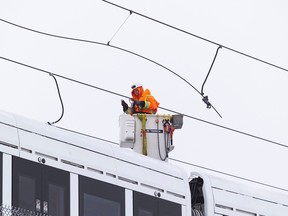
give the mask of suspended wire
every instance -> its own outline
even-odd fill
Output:
[[[255,135],[238,130],[228,127],[218,124],[211,122],[198,118],[194,117],[190,115],[184,114],[182,114],[176,111],[162,107],[158,107],[164,110],[178,114],[180,114],[188,118],[205,123],[214,126],[227,130],[240,134],[254,138],[260,140],[271,143],[271,144],[278,145],[278,146],[288,148],[288,145],[283,144],[278,142],[263,138]]]
[[[219,49],[223,48],[221,47],[220,45],[217,49],[213,60],[207,75],[202,85],[201,90],[201,95],[204,95],[204,86],[209,76],[215,61],[218,54]]]
[[[106,0],[101,0],[104,2],[119,8],[124,10],[131,11],[135,14],[144,18],[160,24],[183,33],[194,37],[207,42],[221,47],[238,54],[252,59],[281,70],[288,72],[288,69],[285,68],[269,62],[253,56],[237,50],[221,44],[205,38],[187,31],[171,25],[153,18],[148,16],[132,10],[116,4],[108,1]]]
[[[110,2],[105,0],[101,0],[122,9],[130,11],[130,14],[108,42],[107,44],[99,42],[69,37],[56,35],[39,31],[29,28],[1,19],[0,20],[1,21],[14,26],[37,33],[53,37],[70,40],[95,44],[107,46],[129,53],[142,58],[155,64],[169,71],[181,79],[189,85],[198,93],[201,95],[203,92],[203,87],[207,79],[210,72],[211,68],[202,86],[201,93],[192,85],[185,79],[173,71],[166,67],[148,58],[134,52],[124,49],[120,47],[110,45],[111,40],[112,40],[126,22],[132,13],[133,13],[150,20],[166,26],[173,29],[192,36],[212,44],[219,46],[217,50],[218,53],[219,48],[224,48],[231,51],[263,63],[279,69],[288,72],[288,69],[278,66],[274,64],[242,52],[236,50],[213,41],[189,32],[168,24],[147,16]],[[61,117],[56,121],[50,124],[58,123],[63,116],[64,112],[64,107],[62,99],[60,93],[58,84],[56,79],[54,76],[89,87],[97,89],[102,91],[129,99],[130,97],[111,91],[95,86],[76,80],[63,76],[56,74],[52,74],[51,72],[41,69],[25,64],[0,56],[1,59],[27,67],[42,72],[47,73],[52,76],[55,80],[57,88],[60,101],[61,101],[62,111]],[[188,115],[182,114],[184,116],[188,118],[196,120],[204,123],[247,136],[267,142],[283,147],[288,147],[287,145],[283,144],[257,136],[231,128],[224,126]],[[197,167],[218,173],[237,178],[259,184],[284,191],[288,191],[288,190],[245,178],[208,168],[176,159],[170,157],[170,161],[171,160],[188,165]],[[118,143],[111,141],[95,137],[85,134],[78,132],[77,133],[107,142],[114,144],[119,145]],[[171,112],[175,113],[180,114],[179,112],[169,109],[162,107],[158,108]],[[71,130],[59,127],[59,128],[73,132],[75,132]],[[214,64],[215,57],[211,66]]]
[[[151,62],[169,71],[184,81],[188,84],[197,92],[202,96],[204,85],[208,77],[218,52],[219,48],[224,48],[231,51],[263,63],[279,69],[288,72],[288,69],[278,66],[274,64],[242,52],[236,50],[213,41],[189,32],[168,24],[139,13],[123,7],[105,0],[102,0],[105,2],[115,6],[122,9],[130,11],[130,13],[123,23],[108,42],[107,44],[99,42],[87,40],[68,37],[56,35],[39,31],[15,24],[2,19],[0,21],[37,33],[49,36],[54,37],[82,42],[91,43],[101,45],[107,45],[110,47],[121,50],[128,53],[135,55]],[[201,93],[192,85],[186,80],[182,77],[168,68],[148,58],[134,52],[115,46],[111,46],[110,43],[115,36],[126,22],[132,13],[166,26],[181,32],[192,36],[212,44],[219,46],[208,74],[203,84],[201,89]],[[63,76],[56,74],[25,64],[0,56],[1,59],[15,63],[38,71],[47,73],[53,77],[56,83],[57,88],[60,101],[61,101],[62,111],[61,117],[56,121],[49,124],[58,123],[63,116],[64,112],[64,107],[62,99],[60,93],[58,84],[56,79],[54,75],[67,80],[89,87],[93,88],[112,94],[126,98],[131,98],[124,95],[111,91],[95,86],[76,80]],[[287,145],[283,144],[254,135],[231,128],[224,126],[188,115],[182,114],[183,116],[224,129],[247,136],[267,142],[283,147],[288,147]],[[249,179],[226,173],[194,164],[183,161],[177,159],[171,158],[169,159],[179,163],[197,167],[236,178],[255,183],[284,191],[288,191],[288,190],[278,187],[263,183]],[[87,136],[107,142],[114,144],[119,145],[118,143],[111,141],[95,137],[85,134],[78,132],[75,133]],[[179,112],[169,109],[162,107],[158,108],[171,112],[175,113],[180,114]],[[59,128],[73,132],[76,132],[71,130],[59,127]]]
[[[48,124],[52,125],[59,122],[62,118],[64,114],[64,106],[62,98],[60,92],[59,86],[57,80],[54,75],[55,74],[49,73],[50,77],[51,75],[54,80],[57,88],[57,90],[58,94],[62,109],[62,111],[61,115],[58,120],[57,120],[53,122],[48,122]]]
[[[204,86],[208,78],[208,76],[209,76],[215,61],[218,54],[219,49],[223,47],[219,46],[217,49],[216,53],[213,60],[207,75],[202,85],[201,90],[201,95],[203,96],[202,101],[206,104],[208,109],[210,109],[212,107],[221,118],[222,118],[221,114],[217,111],[215,107],[209,102],[208,95],[204,96],[204,90],[203,92]]]
[[[201,92],[185,79],[175,72],[163,65],[146,57],[131,51],[112,45],[108,45],[104,43],[93,41],[86,40],[67,37],[51,34],[39,31],[22,26],[12,23],[2,19],[0,19],[0,21],[4,22],[17,27],[41,34],[53,37],[64,39],[76,41],[89,43],[101,45],[111,47],[134,55],[140,57],[157,65],[169,71],[181,79],[193,88],[197,93],[201,95]],[[184,115],[187,117],[195,120],[200,121],[228,130],[258,139],[278,145],[285,147],[287,147],[286,145],[266,139],[246,133],[230,128],[220,125],[205,120],[199,119],[188,115]],[[67,80],[80,84],[90,87],[109,93],[129,99],[129,97],[98,87],[89,84],[76,80],[56,74],[53,75]],[[1,59],[15,63],[33,69],[46,73],[50,74],[51,72],[40,69],[29,65],[25,64],[0,56]],[[160,107],[158,107],[163,109],[164,110],[176,113],[180,113],[166,108]]]
[[[181,114],[184,116],[188,118],[192,119],[205,123],[228,130],[257,139],[277,145],[283,147],[288,148],[288,146],[283,144],[279,143],[266,139],[250,134],[217,124],[201,119],[185,114]],[[169,159],[171,160],[188,165],[194,166],[197,167],[211,171],[229,176],[238,178],[244,180],[256,183],[285,191],[288,191],[288,190],[259,182],[241,177],[234,175],[233,175],[219,171],[201,166],[183,161],[177,159],[171,158]],[[52,75],[57,76],[70,81],[75,82],[79,84],[94,88],[108,93],[123,97],[128,98],[127,96],[95,86],[75,80],[67,77],[56,74]],[[41,69],[28,65],[12,60],[5,58],[4,58],[0,56],[1,59],[9,61],[18,64],[22,66],[28,67],[35,70],[46,73],[51,74],[51,72]],[[82,133],[67,129],[66,128],[58,127],[59,128],[72,132],[87,136],[93,138],[113,144],[118,145],[120,145],[118,143],[104,139],[92,136]],[[180,114],[182,113],[173,110],[162,107],[159,107],[159,108],[173,113]],[[7,123],[1,122],[2,124],[6,124]]]
[[[127,17],[121,25],[116,31],[109,41],[108,41],[107,45],[110,45],[110,43],[116,35],[127,21],[130,16],[132,15],[132,11],[130,11],[128,16]]]
[[[177,114],[180,114],[188,118],[205,123],[217,127],[230,131],[247,136],[273,144],[282,147],[288,148],[288,145],[287,145],[274,141],[264,138],[251,134],[238,130],[208,121],[185,114],[179,112],[174,110],[159,106],[160,109]],[[130,99],[130,97],[102,88],[73,79],[68,77],[53,73],[54,76],[73,82],[89,87],[106,92],[111,94],[129,99]],[[32,66],[13,60],[0,56],[0,59],[14,63],[23,66],[42,72],[42,73],[51,74],[51,72]]]
[[[115,92],[110,91],[96,86],[91,85],[87,83],[83,82],[67,77],[57,74],[53,73],[54,76],[57,77],[73,82],[89,87],[97,89],[105,92],[129,99],[130,98],[124,95],[120,94],[119,94]],[[26,64],[10,59],[0,56],[0,59],[14,63],[19,65],[33,69],[43,73],[50,74],[52,74],[52,72],[51,72]]]
[[[184,78],[172,70],[165,66],[149,58],[132,51],[113,45],[100,42],[87,40],[63,36],[47,33],[29,28],[10,22],[3,19],[0,19],[0,21],[14,26],[20,28],[30,31],[40,34],[48,36],[62,39],[75,41],[80,42],[89,43],[93,44],[100,45],[112,48],[117,49],[124,52],[128,53],[141,58],[150,62],[168,71],[176,76],[182,80],[186,83],[191,87],[201,96],[201,94],[199,90],[195,87],[188,81]]]
[[[165,66],[155,61],[144,56],[129,50],[113,45],[109,44],[111,43],[109,42],[106,44],[101,42],[86,40],[82,39],[74,38],[63,36],[47,33],[29,28],[25,27],[21,25],[16,24],[3,19],[0,19],[0,21],[1,21],[10,25],[20,28],[40,34],[48,36],[62,39],[75,41],[80,42],[95,44],[99,45],[106,46],[123,51],[146,60],[168,71],[173,74],[179,78],[195,90],[202,98],[203,99],[204,98],[203,95],[201,95],[200,91],[195,87],[188,81],[177,73]],[[213,105],[213,108],[217,113],[220,117],[222,117],[219,113]],[[126,20],[129,18],[132,13],[132,10],[131,12],[127,19]]]

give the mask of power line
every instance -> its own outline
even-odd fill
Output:
[[[160,67],[168,71],[176,76],[182,80],[195,90],[200,96],[202,96],[199,90],[195,87],[187,80],[172,70],[165,66],[149,58],[135,52],[107,43],[105,43],[94,41],[82,39],[69,37],[58,35],[48,33],[29,28],[24,26],[13,23],[3,19],[0,19],[0,21],[13,26],[36,33],[48,36],[62,39],[75,41],[80,42],[89,43],[109,47],[120,50],[133,55],[139,57],[148,61],[159,66]]]
[[[187,31],[169,24],[159,20],[153,18],[143,14],[124,7],[111,2],[106,0],[101,0],[104,2],[119,8],[128,11],[132,11],[134,15],[135,14],[144,18],[160,24],[168,27],[175,30],[194,37],[207,42],[221,47],[238,54],[252,59],[268,65],[284,71],[288,72],[288,69],[285,68],[269,62],[256,57],[237,50],[224,45],[219,43],[200,36]]]
[[[129,15],[127,17],[124,21],[119,27],[108,42],[107,44],[110,45],[111,41],[113,40],[116,35],[127,21],[130,16],[132,15],[132,11],[130,11]]]
[[[19,65],[33,69],[46,74],[52,75],[56,77],[57,77],[73,82],[89,87],[93,88],[109,93],[122,97],[129,99],[130,98],[124,95],[120,94],[119,94],[115,92],[110,91],[103,88],[99,87],[83,82],[67,77],[44,70],[33,66],[16,61],[11,59],[0,56],[0,59],[14,63]]]
[[[113,48],[115,48],[129,53],[140,57],[152,62],[152,63],[156,64],[173,73],[177,76],[182,79],[190,85],[190,83],[177,74],[166,67],[150,59],[138,54],[122,48],[108,44],[104,44],[104,43],[86,40],[67,37],[50,34],[31,29],[8,22],[4,20],[0,19],[0,21],[15,25],[15,26],[20,27],[24,29],[49,36],[78,41],[92,43],[100,45],[107,45]],[[241,52],[220,44],[188,32],[175,27],[165,23],[144,15],[133,11],[133,13],[143,17],[159,23],[174,29],[190,35],[198,38],[207,42],[220,46],[229,50],[261,62],[277,68],[286,71],[288,71],[287,69],[281,67],[263,60],[257,58],[247,54]],[[9,59],[0,56],[1,59],[9,61],[15,63],[40,71],[47,73],[53,76],[54,75],[67,80],[103,91],[119,96],[127,98],[130,98],[126,96],[119,94],[115,92],[95,86],[76,80],[63,76],[56,74],[28,65]],[[193,117],[193,116],[182,114],[186,117],[209,124],[228,130],[248,136],[278,145],[284,147],[288,147],[288,146],[283,144],[266,139],[250,134],[227,127],[210,122],[205,120]],[[248,179],[234,175],[233,175],[212,169],[190,163],[176,159],[171,158],[169,159],[177,162],[192,166],[194,166],[211,171],[245,180],[266,186],[281,190],[288,191],[288,190],[270,185]],[[132,11],[123,7],[117,5],[113,3],[103,0],[105,2],[129,11],[132,13]],[[97,139],[114,144],[119,144],[114,142],[96,137],[92,137]],[[158,108],[175,113],[180,113],[163,107]],[[115,35],[126,21],[128,18],[125,21],[113,36],[110,41],[112,40]],[[200,93],[193,85],[192,87],[199,93]],[[84,134],[80,133],[83,135],[90,136],[85,134]],[[61,128],[67,130],[69,129]]]
[[[40,31],[16,24],[0,18],[0,22],[1,21],[5,23],[22,29],[36,33],[48,36],[62,39],[88,43],[94,44],[111,47],[112,48],[120,50],[133,55],[139,57],[152,63],[168,71],[179,78],[186,83],[191,87],[201,96],[203,101],[205,102],[206,97],[200,93],[200,91],[195,87],[187,80],[177,73],[165,66],[149,58],[132,51],[113,45],[110,44],[111,41],[117,33],[122,27],[131,15],[133,11],[130,11],[130,13],[123,23],[116,32],[107,44],[105,43],[94,41],[87,40],[69,37],[52,34]],[[218,115],[222,118],[222,117],[215,107],[209,102],[212,107]]]
[[[167,70],[175,75],[181,79],[193,88],[198,94],[202,96],[200,91],[197,89],[189,82],[178,74],[165,66],[157,62],[146,57],[126,49],[119,47],[99,42],[80,39],[63,36],[56,35],[39,31],[19,25],[10,22],[2,19],[0,19],[0,21],[1,21],[14,26],[30,31],[41,34],[53,37],[70,40],[81,42],[96,44],[110,47],[129,53],[142,58],[155,64]],[[15,63],[44,73],[51,75],[51,74],[64,79],[89,87],[93,88],[125,98],[130,98],[126,96],[118,93],[117,93],[95,86],[70,78],[60,75],[51,73],[51,72],[22,63],[4,57],[0,57],[1,59]],[[189,118],[218,127],[238,133],[244,135],[264,141],[269,142],[276,145],[284,147],[288,147],[287,145],[267,139],[247,133],[234,129],[227,127],[198,118],[184,114],[187,118]],[[180,113],[163,107],[158,107],[164,110],[176,113]]]
[[[76,80],[60,75],[52,73],[48,71],[38,68],[25,64],[12,60],[5,58],[0,56],[1,59],[27,67],[44,73],[48,73],[50,75],[56,76],[66,80],[99,90],[112,94],[123,97],[128,98],[130,98],[126,96],[121,94],[105,89],[89,84]],[[205,123],[218,127],[248,136],[277,145],[288,148],[288,146],[283,144],[279,143],[266,139],[234,129],[220,125],[201,119],[186,114],[182,114],[183,115],[188,118],[189,118]],[[197,167],[200,168],[211,171],[228,176],[237,178],[255,183],[273,188],[278,189],[285,191],[288,191],[287,189],[285,189],[267,184],[252,180],[234,175],[209,168],[194,164],[183,161],[178,159],[171,158],[169,159],[183,164],[184,164]],[[58,128],[79,134],[110,143],[115,145],[119,145],[118,143],[108,140],[93,136],[82,133],[68,129],[60,127],[58,127]],[[175,113],[180,114],[179,112],[169,109],[162,107],[158,107],[160,108],[167,111]],[[6,123],[1,122],[0,123],[4,124]]]
[[[274,141],[261,137],[248,133],[238,130],[228,127],[205,120],[191,116],[191,115],[184,114],[177,111],[173,110],[163,107],[160,106],[159,108],[173,113],[180,114],[188,118],[217,127],[230,131],[243,135],[251,137],[260,140],[282,147],[288,148],[288,145],[287,145]],[[77,80],[64,76],[57,74],[29,65],[13,60],[0,56],[0,59],[14,63],[23,66],[36,70],[40,72],[45,73],[50,75],[52,74],[56,77],[57,77],[73,82],[89,87],[109,93],[117,96],[122,97],[129,99],[130,97],[109,90],[93,85]]]

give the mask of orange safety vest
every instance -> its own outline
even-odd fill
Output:
[[[137,95],[135,95],[133,89],[131,93],[134,100],[141,101],[145,101],[145,107],[142,108],[142,109],[136,105],[134,108],[135,109],[134,112],[137,113],[143,113],[152,114],[156,114],[157,110],[158,107],[160,103],[158,103],[154,97],[151,94],[149,89],[147,89],[144,91],[142,86],[141,86],[137,88],[139,92],[139,94]]]

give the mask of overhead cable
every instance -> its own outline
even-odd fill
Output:
[[[194,37],[207,42],[221,47],[233,52],[252,59],[271,66],[284,71],[288,72],[288,69],[285,68],[269,62],[256,57],[237,50],[224,45],[219,43],[200,36],[187,31],[169,24],[159,20],[153,18],[143,14],[135,11],[116,4],[106,0],[101,0],[104,2],[119,8],[124,10],[131,11],[135,14],[142,17],[152,21],[168,27],[172,29],[176,30],[183,33]]]
[[[217,49],[213,60],[207,75],[202,85],[201,90],[201,94],[203,97],[202,99],[203,101],[206,105],[209,110],[212,107],[221,118],[222,118],[221,114],[217,111],[215,107],[209,102],[208,95],[205,96],[204,93],[204,86],[209,76],[215,61],[218,54],[219,49],[223,48],[220,45]]]
[[[113,45],[105,43],[94,41],[82,39],[75,38],[57,35],[44,32],[40,31],[25,27],[21,25],[16,24],[3,19],[0,19],[0,21],[14,26],[20,28],[40,34],[48,36],[62,39],[75,41],[94,44],[105,46],[112,48],[117,49],[141,58],[146,60],[152,63],[157,65],[162,68],[168,71],[176,76],[185,82],[191,87],[200,95],[201,95],[200,91],[195,87],[188,81],[184,78],[172,70],[165,66],[149,58],[132,51]]]
[[[60,91],[59,86],[57,80],[54,75],[54,74],[51,73],[48,75],[52,76],[53,80],[54,79],[56,86],[58,94],[62,109],[61,115],[58,120],[57,120],[53,122],[48,122],[48,124],[52,125],[59,122],[62,118],[64,114],[64,106]]]
[[[238,130],[228,127],[205,120],[191,116],[191,115],[184,114],[177,111],[173,110],[163,107],[160,106],[159,108],[173,113],[180,114],[188,118],[208,124],[227,130],[240,134],[247,136],[273,144],[282,147],[288,148],[288,145],[287,145],[274,141],[264,138],[251,134]],[[129,99],[130,99],[130,97],[102,88],[77,80],[68,77],[53,73],[54,76],[73,82],[89,87],[106,92],[111,94]],[[43,73],[52,74],[51,72],[29,65],[10,59],[0,56],[0,59],[14,63],[23,66],[39,71]]]
[[[165,66],[149,58],[132,51],[113,45],[110,44],[110,40],[108,43],[104,43],[100,42],[87,40],[69,37],[52,34],[44,32],[29,28],[25,27],[21,25],[16,24],[3,19],[0,19],[0,21],[1,21],[10,25],[30,31],[40,34],[48,36],[62,39],[75,41],[80,42],[95,44],[104,46],[109,47],[120,50],[133,55],[141,58],[159,66],[160,67],[168,71],[176,76],[186,83],[196,91],[202,98],[203,99],[204,98],[203,96],[197,88],[193,86],[190,82],[177,73]],[[218,112],[214,106],[213,105],[213,109],[221,116]]]
[[[219,50],[220,49],[223,47],[219,46],[216,51],[214,58],[208,72],[206,77],[202,85],[201,90],[201,95],[204,95],[204,86],[209,76],[215,61],[218,54]]]
[[[128,16],[127,17],[124,21],[116,31],[109,41],[108,41],[107,45],[110,45],[111,42],[115,36],[120,30],[127,21],[130,16],[132,15],[132,11],[130,11]]]

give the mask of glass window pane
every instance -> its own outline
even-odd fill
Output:
[[[58,216],[65,216],[65,212],[64,210],[65,204],[64,206],[65,198],[65,191],[63,187],[51,184],[49,184],[49,201],[48,203],[49,215]],[[44,206],[43,207],[43,211],[46,215],[48,213]]]
[[[84,196],[84,216],[120,216],[120,203],[106,199],[89,194],[85,193]]]
[[[181,216],[182,208],[180,204],[175,203],[152,196],[151,196],[134,191],[133,194],[133,211],[134,216]]]
[[[151,210],[139,208],[138,210],[138,214],[136,215],[141,216],[153,216],[153,212],[151,212]]]
[[[133,196],[133,211],[134,216],[158,216],[157,212],[158,204],[158,199],[152,196],[147,195],[137,192],[134,191]]]
[[[79,176],[79,204],[80,216],[125,216],[125,189],[116,185],[114,185],[94,179],[81,176]]]
[[[34,212],[36,203],[35,202],[36,198],[35,197],[35,179],[29,177],[23,176],[19,176],[19,207],[28,210],[32,210]]]
[[[165,200],[160,200],[159,198],[159,216],[181,216],[182,213],[181,206],[180,204],[175,203]]]
[[[43,201],[43,213],[48,215],[57,216],[65,216],[70,215],[70,176],[69,172],[57,169],[53,167],[43,166],[42,169],[42,179],[43,195],[42,193]]]

